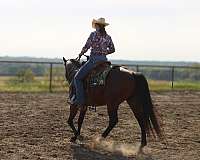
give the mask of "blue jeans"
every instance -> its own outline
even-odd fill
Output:
[[[76,91],[76,96],[75,103],[81,105],[85,104],[85,95],[84,90],[83,81],[87,74],[97,65],[94,65],[98,62],[103,61],[107,61],[107,59],[105,55],[91,55],[89,59],[79,70],[76,74],[74,78],[74,82]]]

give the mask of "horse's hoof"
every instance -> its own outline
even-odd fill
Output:
[[[71,137],[70,142],[74,142],[73,143],[76,141],[77,137],[75,136],[73,137]]]
[[[85,138],[84,137],[80,135],[76,138],[81,141]]]
[[[143,150],[144,146],[140,146],[138,149],[136,154],[139,155],[144,153]]]
[[[107,136],[107,135],[103,133],[101,136],[101,138],[105,139]]]
[[[96,143],[97,142],[100,142],[104,140],[105,138],[101,136],[99,136],[95,138]]]

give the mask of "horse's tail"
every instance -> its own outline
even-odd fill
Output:
[[[147,134],[152,133],[155,137],[155,132],[158,137],[158,138],[163,139],[161,127],[160,120],[158,119],[159,117],[153,105],[149,89],[148,83],[146,79],[143,74],[138,73],[134,74],[134,75],[136,82],[136,92],[135,96],[137,97],[138,103],[142,105],[143,109],[143,118],[145,122],[145,129],[147,133]]]

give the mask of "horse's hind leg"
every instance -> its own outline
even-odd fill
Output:
[[[73,138],[72,136],[71,140],[72,142],[76,140],[76,138],[75,137],[77,137],[78,133],[78,132],[75,127],[73,121],[73,120],[75,117],[77,113],[78,109],[78,107],[71,105],[70,108],[70,114],[68,120],[69,121],[67,121],[73,132],[75,136]]]
[[[104,138],[108,137],[107,136],[110,132],[115,126],[118,122],[118,116],[117,109],[118,111],[118,106],[115,107],[111,105],[108,105],[107,108],[108,113],[109,117],[109,124],[105,131],[103,132],[102,137]]]
[[[141,142],[140,149],[141,149],[145,146],[147,145],[146,135],[146,131],[144,118],[142,106],[136,103],[135,103],[133,99],[129,99],[128,101],[127,99],[127,102],[129,105],[136,118],[141,129]]]

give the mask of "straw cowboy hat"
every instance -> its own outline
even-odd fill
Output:
[[[95,20],[97,19],[93,19],[92,23],[92,27],[95,28],[95,24],[100,24],[106,26],[108,26],[110,24],[105,22],[105,18],[98,18],[100,19]]]

